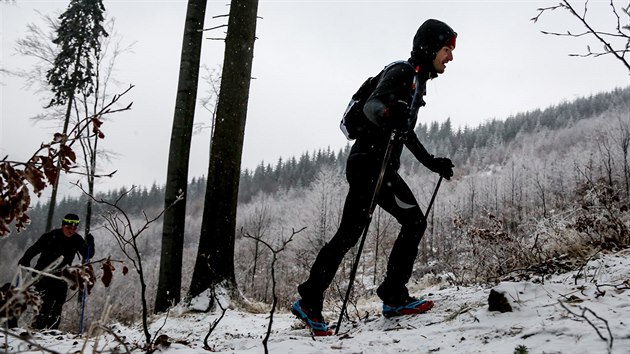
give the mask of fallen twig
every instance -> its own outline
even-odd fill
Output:
[[[607,343],[608,353],[611,353],[613,345],[613,341],[614,339],[609,326],[607,320],[601,317],[594,312],[590,309],[586,307],[582,307],[578,306],[578,308],[583,312],[580,314],[573,313],[562,301],[558,301],[564,310],[577,317],[582,318],[593,327],[600,338]],[[587,311],[596,318],[603,322],[605,324],[607,332],[609,337],[607,339],[600,331],[600,330],[586,315]]]

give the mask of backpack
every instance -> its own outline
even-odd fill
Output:
[[[340,129],[344,134],[348,140],[353,140],[369,134],[373,129],[378,128],[363,112],[364,105],[375,89],[382,76],[383,72],[395,64],[404,63],[411,65],[406,61],[397,61],[388,65],[375,76],[366,79],[356,92],[353,95],[342,117],[340,124]]]
[[[364,82],[353,95],[342,117],[340,124],[340,128],[348,140],[353,140],[361,136],[365,136],[371,129],[375,128],[375,124],[369,120],[362,110],[367,100],[375,89],[382,75],[383,71],[381,71],[378,75],[368,78]]]

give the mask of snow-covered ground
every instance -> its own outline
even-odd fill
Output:
[[[304,327],[286,310],[274,314],[272,331],[268,344],[269,353],[506,353],[514,353],[517,346],[524,346],[528,349],[522,353],[615,353],[630,354],[630,250],[595,257],[580,270],[565,274],[550,276],[541,282],[502,282],[492,288],[504,292],[514,312],[489,312],[488,299],[491,287],[456,287],[443,284],[425,288],[413,288],[415,295],[423,295],[435,301],[435,307],[426,314],[385,320],[380,314],[380,304],[376,298],[368,298],[357,306],[361,314],[368,317],[355,323],[344,322],[339,336],[312,338]],[[263,340],[269,324],[269,314],[251,314],[236,310],[228,310],[208,339],[212,352],[227,353],[264,353]],[[202,346],[211,323],[218,318],[219,314],[190,313],[174,314],[175,309],[164,322],[164,318],[152,318],[151,332],[167,335],[169,344],[160,346],[159,351],[165,353],[208,353]],[[53,331],[31,334],[27,339],[57,353],[96,352],[126,351],[119,341],[124,338],[130,348],[144,341],[141,326],[132,328],[116,325],[113,332],[120,338],[105,333],[97,338],[95,349],[94,338],[87,341],[75,335]],[[0,335],[0,352],[19,353],[42,352],[24,340]],[[327,319],[332,323],[336,322],[337,316],[330,312]],[[12,333],[25,335],[25,331],[18,329]]]

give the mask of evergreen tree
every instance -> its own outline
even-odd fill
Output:
[[[59,52],[54,61],[53,68],[48,71],[47,78],[54,96],[47,107],[66,104],[66,113],[62,133],[66,136],[75,95],[81,93],[88,96],[94,92],[94,77],[96,73],[94,58],[98,57],[101,50],[101,38],[109,36],[103,25],[105,9],[101,0],[71,0],[68,8],[60,17],[60,25],[57,30],[57,36],[53,41],[59,48]],[[56,178],[52,190],[46,226],[46,231],[51,229],[55,208],[59,177],[61,167],[60,162],[57,166]]]

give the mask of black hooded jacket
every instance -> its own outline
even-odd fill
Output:
[[[382,161],[393,128],[403,135],[394,144],[393,150],[389,162],[389,168],[398,169],[403,146],[407,147],[417,160],[430,169],[435,157],[429,154],[416,135],[414,129],[417,119],[418,109],[425,104],[423,98],[426,93],[426,81],[437,76],[432,62],[437,52],[446,44],[454,44],[457,34],[446,24],[437,20],[427,20],[419,28],[414,38],[411,56],[407,62],[398,62],[388,65],[385,69],[375,89],[364,105],[364,114],[379,128],[370,131],[357,139],[351,150],[349,158],[358,158],[362,156],[366,156],[377,161]]]
[[[433,156],[429,154],[419,140],[413,129],[416,123],[418,108],[424,104],[422,97],[425,93],[426,81],[428,77],[424,77],[422,72],[417,73],[412,64],[416,63],[412,59],[409,63],[401,62],[388,66],[385,70],[375,90],[365,104],[364,113],[379,129],[373,129],[357,139],[351,150],[350,155],[366,155],[379,161],[383,158],[391,133],[392,129],[403,126],[410,116],[409,127],[405,132],[399,131],[403,136],[395,142],[389,162],[390,167],[398,169],[403,146],[407,147],[416,158],[425,165],[430,164]],[[405,105],[412,110],[397,110],[391,108],[395,105]],[[414,94],[417,96],[414,102]]]
[[[18,264],[26,266],[30,266],[31,260],[38,254],[40,255],[34,268],[40,270],[44,269],[57,259],[63,256],[62,263],[55,268],[59,269],[67,265],[71,265],[76,253],[80,254],[82,259],[86,259],[88,252],[88,245],[81,235],[76,233],[69,237],[64,236],[63,229],[59,228],[44,234],[30,247],[26,251],[23,256],[19,261]],[[94,254],[94,246],[91,245],[90,253]]]

